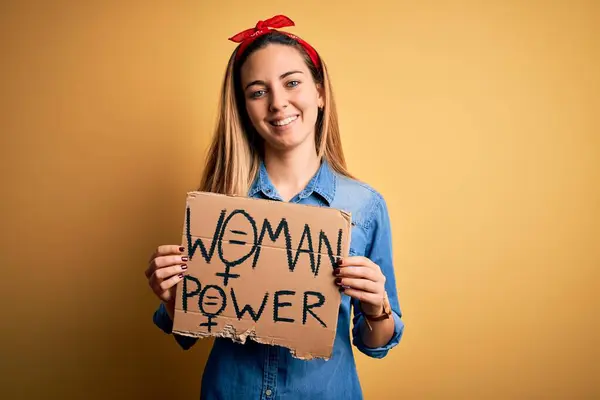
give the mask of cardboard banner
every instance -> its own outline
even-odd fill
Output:
[[[330,358],[335,338],[341,295],[332,275],[336,256],[348,256],[352,218],[346,212],[330,208],[190,191],[187,196],[183,241],[189,257],[188,268],[184,279],[178,284],[173,333],[201,338],[212,336],[224,337],[243,343],[248,339],[266,344],[283,346],[290,349],[293,356],[301,359]]]

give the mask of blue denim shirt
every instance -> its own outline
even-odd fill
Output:
[[[386,277],[386,288],[392,308],[395,325],[394,333],[388,344],[378,348],[369,348],[361,341],[361,332],[367,327],[358,307],[358,302],[343,294],[339,310],[338,325],[332,356],[329,360],[315,359],[307,361],[293,358],[287,348],[261,344],[249,340],[243,345],[224,338],[216,338],[204,371],[201,388],[201,399],[271,399],[294,400],[341,399],[350,400],[363,398],[352,350],[352,345],[368,356],[382,359],[400,340],[404,329],[398,299],[392,257],[391,227],[386,203],[379,193],[367,185],[336,173],[327,162],[323,162],[315,175],[303,190],[293,198],[291,202],[337,208],[351,213],[353,225],[351,234],[350,255],[364,256],[377,263]],[[248,194],[252,197],[283,201],[269,178],[265,168],[262,164],[259,173]],[[162,303],[154,314],[154,323],[166,333],[171,334],[172,323]],[[189,349],[198,339],[175,334],[175,339],[183,349]]]

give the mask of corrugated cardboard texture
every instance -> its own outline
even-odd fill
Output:
[[[330,358],[334,342],[341,296],[332,276],[336,256],[348,256],[352,217],[347,213],[336,209],[191,191],[187,196],[183,241],[190,259],[184,280],[178,284],[173,332],[196,337],[220,336],[244,343],[248,338],[266,344],[285,346],[297,359]]]

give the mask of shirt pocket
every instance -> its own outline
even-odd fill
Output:
[[[365,246],[365,231],[359,226],[353,224],[351,232],[351,238],[349,252],[349,256],[363,256],[364,252],[363,250]]]

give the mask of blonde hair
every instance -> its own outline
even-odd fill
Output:
[[[222,194],[246,196],[251,185],[256,177],[261,161],[261,141],[252,140],[253,127],[245,126],[239,111],[246,105],[237,103],[243,101],[236,93],[235,71],[236,51],[234,51],[229,60],[222,85],[217,124],[211,143],[208,149],[208,155],[198,190]],[[332,169],[347,177],[354,178],[348,171],[342,147],[336,107],[331,83],[326,65],[321,58],[321,63],[324,92],[324,106],[322,112],[322,123],[317,125],[315,136],[315,144],[318,157],[326,160]]]

